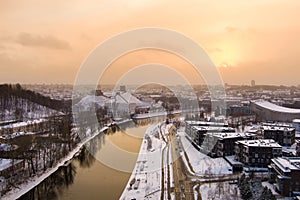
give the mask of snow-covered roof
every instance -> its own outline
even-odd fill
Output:
[[[255,100],[257,101],[252,101],[252,103],[256,104],[258,106],[272,111],[286,113],[300,114],[300,109],[296,109],[284,107],[271,103],[267,101],[261,100]]]
[[[282,151],[292,155],[296,156],[296,152],[297,154],[296,149],[297,144],[295,143],[291,146],[284,146],[282,147]]]
[[[214,137],[220,140],[226,139],[230,139],[239,138],[246,139],[252,136],[252,137],[257,135],[256,134],[246,133],[240,133],[232,132],[228,133],[220,132],[215,132],[211,133],[207,133],[206,136]]]
[[[235,155],[231,155],[233,156],[225,156],[226,160],[229,161],[230,164],[233,165],[244,165],[244,164],[240,162],[235,159]]]
[[[261,140],[262,139],[258,140],[250,140],[238,141],[236,142],[242,144],[246,146],[257,147],[268,147],[277,148],[281,148],[281,144],[280,146],[278,143],[271,139],[267,139]]]
[[[15,120],[10,120],[0,121],[0,125],[14,123],[18,121],[14,119]]]
[[[132,93],[126,92],[120,92],[118,93],[117,93],[115,97],[116,103],[120,103],[121,105],[121,103],[126,104],[133,103],[137,105],[138,106],[149,106],[149,104],[140,100],[131,94]]]
[[[245,127],[245,131],[249,133],[256,133],[261,129],[257,126],[254,125],[249,127],[247,126]]]
[[[278,167],[284,172],[290,172],[292,170],[300,170],[300,159],[299,157],[291,158],[284,157],[284,158],[281,157],[279,158],[272,159],[273,163]]]
[[[81,99],[76,105],[80,107],[82,107],[86,110],[91,107],[95,105],[101,107],[105,107],[103,106],[111,104],[115,103],[120,104],[125,104],[127,105],[131,103],[135,103],[138,106],[150,106],[149,104],[141,101],[130,93],[129,92],[125,92],[123,93],[119,92],[115,94],[114,94],[112,98],[109,98],[105,96],[100,96],[88,95]]]
[[[118,93],[116,96],[116,102],[119,103],[134,103],[138,104],[142,102],[130,93],[129,92],[125,92],[123,93]]]
[[[16,145],[11,145],[3,143],[0,143],[0,151],[9,151],[17,149],[19,147]]]
[[[187,122],[186,120],[186,124],[191,125],[206,126],[215,126],[224,127],[229,125],[226,123],[211,122],[199,121],[192,121],[188,120]]]
[[[197,131],[208,131],[221,132],[228,131],[235,132],[235,129],[230,127],[221,127],[205,126],[194,126],[191,128]]]
[[[253,136],[256,136],[256,134],[246,133],[215,133],[214,136],[219,137],[221,139],[236,138],[242,137],[245,138]]]
[[[294,118],[293,123],[300,123],[300,119],[295,119]]]
[[[31,124],[36,124],[47,121],[46,119],[42,118],[38,119],[30,120],[27,121],[14,123],[10,124],[0,127],[0,129],[11,128],[23,127],[28,125]]]
[[[103,96],[88,95],[86,96],[79,101],[80,102],[76,104],[83,107],[86,109],[92,106],[97,105],[101,107],[104,107],[105,103],[109,100],[108,98]]]
[[[2,139],[9,139],[14,138],[25,135],[33,135],[37,133],[29,132],[14,132],[14,133],[2,135],[0,137]]]
[[[264,122],[260,124],[264,126],[268,126],[283,127],[288,127],[292,128],[293,127],[291,123],[276,122],[274,123]]]
[[[295,128],[289,127],[272,126],[262,126],[263,130],[272,131],[286,131],[291,132],[295,130]]]
[[[10,167],[11,166],[13,165],[11,164],[16,164],[22,162],[22,160],[14,160],[14,161],[11,159],[4,159],[0,158],[0,171],[2,171]]]

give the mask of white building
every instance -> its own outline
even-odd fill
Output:
[[[260,121],[275,121],[288,122],[292,122],[294,118],[295,119],[300,118],[300,109],[296,109],[284,107],[262,100],[258,100],[254,101],[251,101],[250,104],[251,111],[256,114],[257,120]]]

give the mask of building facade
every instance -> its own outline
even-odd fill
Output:
[[[300,117],[300,109],[296,109],[284,107],[265,101],[261,100],[255,100],[257,101],[252,101],[250,102],[250,106],[251,112],[255,113],[257,121],[272,121],[287,122],[291,122],[295,119],[299,119]]]
[[[204,126],[192,126],[189,135],[193,141],[193,142],[199,146],[203,146],[202,145],[206,137],[210,136],[209,135],[207,135],[209,132],[211,136],[212,133],[216,134],[217,133],[234,133],[235,131],[235,129],[230,127],[216,127],[208,126],[210,127]]]
[[[300,159],[299,157],[295,157],[293,158],[278,158],[272,159],[272,161],[268,168],[269,168],[269,181],[271,184],[272,182],[275,187],[276,191],[278,191],[281,195],[290,197],[291,196],[295,196],[300,194]]]
[[[243,133],[228,132],[224,132],[222,133],[207,133],[205,136],[203,143],[201,147],[202,148],[204,152],[213,157],[221,157],[230,156],[235,154],[235,145],[237,141],[244,140],[253,139],[255,136],[255,134]]]
[[[294,119],[292,123],[294,128],[295,128],[297,132],[300,132],[300,119]]]
[[[283,146],[290,146],[294,144],[295,142],[295,128],[289,127],[271,126],[262,126],[263,134],[264,138],[267,139],[272,139],[276,142]]]
[[[265,139],[263,140],[250,140],[238,141],[236,142],[235,151],[235,160],[241,162],[247,166],[252,167],[267,168],[270,163],[271,163],[271,159],[282,156],[282,146],[277,143],[273,140]]]

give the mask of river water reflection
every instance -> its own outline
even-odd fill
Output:
[[[33,189],[21,197],[20,199],[45,199],[78,200],[87,199],[91,200],[96,199],[103,199],[107,200],[112,199],[119,199],[127,183],[131,173],[119,171],[107,166],[96,159],[93,155],[108,157],[113,156],[115,161],[121,166],[123,162],[127,162],[128,168],[132,171],[135,165],[138,154],[144,133],[150,124],[157,123],[164,120],[163,116],[158,118],[155,118],[135,121],[120,125],[120,127],[114,130],[110,129],[104,134],[102,133],[90,141],[81,152],[79,156],[73,159],[67,166],[63,166]],[[114,146],[124,150],[135,154],[134,159],[125,161],[119,156],[111,146]]]

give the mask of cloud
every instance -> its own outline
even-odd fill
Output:
[[[238,30],[236,27],[231,26],[227,26],[226,28],[225,26],[225,30],[228,32],[234,32]]]
[[[71,48],[70,44],[67,42],[50,35],[46,35],[40,36],[42,35],[36,35],[28,33],[21,33],[17,36],[16,41],[16,42],[24,46],[39,47],[43,47],[51,49],[58,49],[67,50]]]

